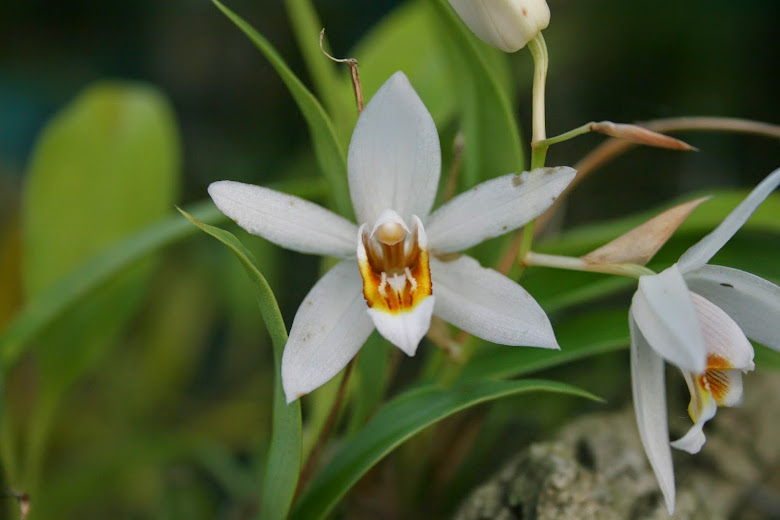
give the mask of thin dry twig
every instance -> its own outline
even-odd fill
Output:
[[[331,60],[338,63],[345,63],[349,66],[351,78],[357,106],[358,113],[362,113],[364,106],[362,87],[359,76],[358,61],[353,58],[344,58],[340,59],[334,57],[324,50],[323,42],[325,33],[325,29],[323,28],[320,34],[320,48],[322,53]]]

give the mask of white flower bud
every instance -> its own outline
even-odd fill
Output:
[[[514,52],[522,48],[542,30],[548,26],[550,18],[549,8],[545,0],[449,0],[452,6],[470,29],[483,41],[506,52]]]

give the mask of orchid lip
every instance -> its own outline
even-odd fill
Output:
[[[394,314],[409,312],[432,293],[427,239],[420,219],[413,215],[411,231],[398,214],[391,210],[385,210],[375,224],[372,233],[368,233],[367,224],[363,224],[358,231],[358,244],[357,251],[358,263],[363,282],[363,291],[368,307],[376,311]]]

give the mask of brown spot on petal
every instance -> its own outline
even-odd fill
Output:
[[[523,16],[528,16],[528,12],[526,8],[522,8],[522,12]]]
[[[437,259],[443,262],[451,262],[461,257],[463,255],[460,253],[454,252],[452,253],[436,253],[435,256]]]
[[[512,184],[514,187],[518,187],[522,185],[524,181],[520,175],[516,176],[512,179]]]

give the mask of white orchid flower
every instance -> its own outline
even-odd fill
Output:
[[[485,42],[506,52],[512,53],[522,48],[540,32],[549,25],[550,17],[550,10],[545,0],[449,0],[453,7],[472,32]]]
[[[738,269],[706,264],[747,220],[763,201],[780,183],[780,168],[761,182],[737,208],[712,232],[685,252],[675,264],[659,274],[640,278],[639,287],[633,298],[630,313],[632,385],[635,409],[640,436],[649,460],[658,480],[670,514],[674,509],[675,489],[667,423],[663,361],[668,361],[682,370],[691,394],[689,413],[694,423],[688,432],[671,446],[693,453],[698,452],[704,443],[703,424],[714,416],[718,406],[732,406],[740,403],[742,392],[742,373],[753,369],[753,349],[746,336],[776,350],[780,350],[780,286]]]
[[[404,74],[398,71],[379,89],[358,119],[348,152],[348,176],[350,193],[359,226],[309,201],[261,187],[229,181],[211,183],[209,193],[220,210],[247,230],[290,250],[345,258],[319,280],[305,298],[294,319],[282,361],[283,386],[289,403],[329,381],[352,359],[374,329],[411,357],[429,328],[432,313],[479,337],[499,344],[559,348],[546,313],[521,286],[492,269],[483,268],[472,257],[447,255],[520,227],[546,210],[577,173],[569,167],[539,169],[519,175],[509,174],[486,181],[431,212],[440,176],[440,145],[434,122]]]

